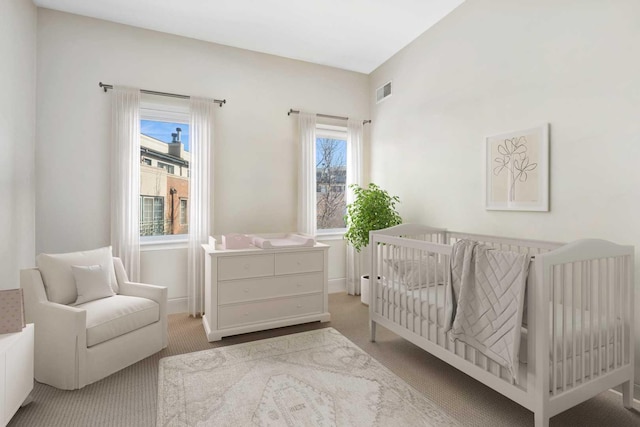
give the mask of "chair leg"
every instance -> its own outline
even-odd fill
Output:
[[[536,411],[534,414],[534,423],[535,427],[549,427],[549,422],[550,418],[546,412],[547,411]]]
[[[375,321],[370,320],[370,340],[371,342],[375,342],[376,336],[376,325]]]
[[[623,402],[623,406],[628,409],[632,409],[633,407],[633,400],[634,382],[631,380],[628,381],[622,384]]]

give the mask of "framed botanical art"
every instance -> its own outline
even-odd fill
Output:
[[[549,123],[532,128],[490,136],[485,139],[486,185],[486,210],[549,211]]]

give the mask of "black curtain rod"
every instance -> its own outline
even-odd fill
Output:
[[[333,115],[321,114],[316,114],[316,116],[333,119],[344,120],[348,120],[348,117],[337,116]],[[299,114],[300,112],[301,111],[297,110],[290,109],[287,113],[288,117],[292,114]],[[371,123],[371,120],[363,120],[363,125],[370,123]]]
[[[178,98],[183,99],[190,99],[191,97],[187,95],[176,94],[164,92],[152,91],[150,90],[140,89],[141,94],[142,93],[170,97]],[[99,87],[103,89],[105,93],[108,89],[113,89],[113,85],[109,84],[104,84],[101,82],[99,82]],[[226,103],[226,99],[220,100],[214,99],[213,102],[219,104],[220,108]]]

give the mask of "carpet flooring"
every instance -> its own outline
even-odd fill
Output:
[[[169,357],[161,359],[159,369],[158,418],[157,426],[306,426],[405,426],[460,427],[459,423],[445,413],[428,399],[331,327]]]
[[[368,308],[360,303],[360,298],[340,293],[329,295],[329,304],[332,320],[328,323],[313,323],[225,338],[215,343],[207,342],[200,319],[191,318],[184,313],[169,316],[169,346],[164,350],[96,383],[74,391],[63,391],[37,382],[31,395],[33,402],[18,411],[8,426],[50,427],[155,426],[159,358],[331,326],[357,345],[464,425],[472,426],[511,427],[534,425],[532,413],[389,331],[379,326],[376,343],[369,342],[368,319]],[[614,392],[607,391],[551,419],[550,426],[640,426],[640,411],[623,409],[621,396]]]

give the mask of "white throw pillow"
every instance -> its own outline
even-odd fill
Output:
[[[77,300],[71,305],[79,305],[91,301],[108,297],[115,295],[110,283],[109,272],[100,265],[82,266],[71,265],[71,267],[77,290]]]
[[[71,267],[73,265],[81,266],[100,265],[109,273],[111,286],[114,292],[118,294],[118,288],[113,263],[112,250],[111,246],[102,248],[93,250],[78,252],[59,254],[39,254],[36,258],[36,264],[42,276],[46,291],[48,300],[55,303],[66,304],[71,304],[75,302],[77,298],[77,290]]]
[[[444,283],[444,272],[441,264],[438,263],[434,257],[429,256],[421,260],[393,260],[385,259],[384,262],[388,264],[395,272],[399,281],[411,290],[429,286],[433,286]]]

